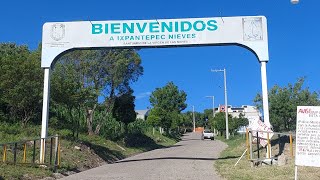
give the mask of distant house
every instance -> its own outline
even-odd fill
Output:
[[[233,107],[230,105],[228,105],[228,114],[230,114],[234,117],[239,117],[240,113],[244,115],[244,117],[248,119],[249,123],[249,127],[250,127],[254,124],[260,120],[261,116],[262,116],[258,108],[254,106],[247,105],[243,105],[240,107]],[[225,106],[223,105],[221,105],[217,108],[215,108],[215,113],[221,112],[225,112]]]
[[[147,120],[147,118],[149,114],[150,110],[148,109],[146,110],[135,110],[136,114],[137,114],[136,119],[140,119]]]

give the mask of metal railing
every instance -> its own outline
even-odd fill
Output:
[[[285,145],[289,140],[289,153],[291,157],[294,157],[293,141],[293,137],[296,135],[292,133],[286,133],[272,132],[255,130],[247,129],[246,132],[246,137],[247,155],[247,159],[252,161],[255,160],[274,159],[285,151]],[[262,147],[264,146],[260,145],[260,141],[265,141],[266,143],[267,150],[266,157],[261,159],[260,154],[260,150],[264,148]],[[278,150],[280,150],[276,153],[272,153],[272,146],[276,146],[277,142],[279,146]],[[275,138],[270,138],[270,134],[276,135],[279,137]],[[253,145],[256,144],[256,146],[255,151]],[[261,135],[261,133],[264,133],[264,136]],[[257,158],[254,157],[254,155],[257,155]],[[257,141],[252,141],[255,140]]]
[[[61,138],[58,134],[54,136],[50,136],[46,138],[40,138],[29,140],[25,140],[17,142],[12,142],[0,144],[0,153],[2,153],[2,159],[1,163],[10,164],[21,164],[40,165],[53,166],[55,171],[60,165],[61,159],[60,151],[61,147]],[[39,160],[35,160],[38,156],[40,160],[40,148],[45,152],[49,151],[49,154],[44,152],[42,159],[45,161],[41,164]],[[41,140],[43,143],[41,148]]]

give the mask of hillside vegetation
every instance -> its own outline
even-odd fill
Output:
[[[72,131],[66,129],[58,130],[50,128],[49,134],[58,134],[62,136],[61,147],[61,164],[57,171],[64,175],[66,175],[82,171],[102,165],[106,163],[112,163],[118,160],[143,152],[158,148],[166,147],[174,144],[177,142],[178,136],[172,137],[170,138],[160,134],[157,130],[154,135],[152,132],[152,128],[146,129],[138,133],[130,133],[122,140],[116,141],[112,141],[97,135],[88,136],[88,135],[81,132],[76,140],[72,135]],[[52,176],[54,172],[52,168],[48,167],[44,168],[39,168],[39,166],[31,166],[27,164],[21,164],[15,165],[1,163],[0,164],[0,179],[39,179]],[[0,143],[4,143],[32,139],[38,137],[40,130],[40,126],[29,126],[23,129],[19,128],[19,125],[2,124],[0,127]],[[32,156],[32,149],[30,148],[27,154],[27,162],[31,162]],[[0,149],[0,153],[2,156],[3,151],[1,146]],[[21,157],[17,157],[18,162],[23,158]],[[36,161],[39,162],[39,156],[37,156]],[[8,161],[13,160],[8,157]]]

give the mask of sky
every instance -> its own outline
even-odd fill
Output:
[[[289,0],[200,0],[195,1],[175,0],[147,1],[148,0],[122,1],[99,1],[95,0],[87,1],[60,0],[50,1],[21,1],[12,0],[1,2],[0,9],[0,42],[11,42],[21,45],[27,45],[32,51],[41,43],[42,31],[42,25],[46,22],[84,21],[131,20],[145,20],[160,19],[242,16],[265,15],[268,21],[269,55],[270,59],[267,66],[268,90],[275,85],[285,86],[289,83],[294,83],[300,77],[306,77],[305,87],[311,88],[309,90],[320,92],[320,65],[319,56],[320,26],[319,22],[320,14],[320,0],[300,0],[300,4],[292,5]],[[136,97],[135,108],[141,110],[151,106],[149,102],[149,95],[157,88],[162,87],[172,80],[180,89],[187,93],[187,110],[192,110],[193,105],[197,112],[213,107],[212,99],[205,96],[215,96],[214,103],[216,107],[220,104],[224,104],[224,95],[223,72],[211,72],[211,69],[221,69],[226,68],[227,78],[227,84],[228,104],[235,107],[243,105],[253,105],[253,100],[257,93],[261,93],[261,82],[260,65],[256,57],[249,50],[236,46],[209,46],[205,47],[187,47],[143,49],[138,52],[142,60],[142,65],[145,73],[132,86]]]

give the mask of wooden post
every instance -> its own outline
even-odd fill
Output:
[[[253,153],[252,140],[252,131],[249,131],[249,138],[250,152],[250,159],[253,159]]]
[[[23,159],[23,163],[26,163],[26,144],[25,142],[24,147]]]
[[[34,164],[35,163],[35,159],[36,145],[36,140],[34,140],[33,143],[33,158],[32,163]]]
[[[291,157],[293,157],[293,147],[292,138],[292,134],[290,134],[290,149]]]
[[[258,160],[260,157],[260,153],[259,150],[260,152],[259,147],[259,142],[260,144],[259,139],[258,130],[256,133],[257,142],[257,146]]]
[[[16,164],[16,163],[17,157],[16,159],[17,153],[17,143],[14,143],[14,164]]]
[[[60,151],[61,145],[61,141],[60,143],[61,139],[58,135],[58,167],[60,167],[61,155]]]
[[[52,163],[52,159],[53,153],[52,155],[53,141],[53,137],[51,137],[50,140],[50,157],[49,162],[50,166]]]
[[[54,168],[54,172],[57,172],[58,160],[58,155],[59,157],[58,152],[58,135],[56,135],[55,140],[55,155]]]
[[[249,147],[250,149],[249,142],[249,134],[248,136],[249,133],[247,127],[246,129],[246,139],[247,153],[247,158],[249,161],[250,155],[250,154]]]
[[[268,157],[270,160],[271,156],[271,148],[269,136],[269,131],[267,134],[267,145],[269,149],[268,152]]]
[[[41,140],[42,144],[41,142],[42,146],[41,148],[43,153],[40,154],[42,158],[42,162],[39,162],[43,164],[45,163],[45,158],[44,160],[45,156],[45,140],[43,137]]]
[[[279,150],[279,155],[282,155],[280,154],[281,144],[281,136],[282,135],[278,134],[278,138]]]
[[[3,147],[3,161],[5,164],[6,160],[7,146],[6,144],[5,144]]]

